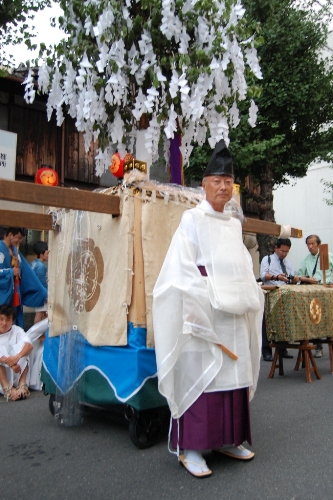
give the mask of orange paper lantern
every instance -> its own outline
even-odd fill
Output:
[[[112,156],[111,161],[110,170],[113,175],[118,178],[122,178],[123,176],[123,172],[124,162],[123,158],[122,160],[118,151],[116,151]]]
[[[49,167],[43,167],[45,168],[40,168],[36,173],[35,178],[35,182],[38,184],[50,186],[57,186],[58,184],[58,175],[56,171],[53,168]]]

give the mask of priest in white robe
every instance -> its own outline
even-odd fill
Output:
[[[159,387],[169,404],[172,417],[172,444],[182,464],[194,477],[209,477],[212,473],[202,455],[202,451],[210,449],[241,460],[251,460],[255,454],[241,445],[245,440],[251,445],[249,402],[255,391],[258,378],[261,343],[261,326],[264,303],[262,292],[255,280],[251,258],[243,243],[240,208],[235,210],[236,205],[232,197],[234,177],[232,159],[222,139],[216,147],[206,169],[202,184],[207,197],[199,206],[184,213],[180,225],[175,233],[154,289],[153,316]]]

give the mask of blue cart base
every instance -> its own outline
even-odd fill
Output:
[[[108,411],[120,413],[129,421],[129,431],[132,442],[139,448],[146,448],[153,445],[158,439],[165,422],[169,415],[167,403],[164,397],[158,392],[157,383],[155,350],[146,346],[146,329],[134,327],[130,322],[128,328],[128,345],[123,347],[93,346],[77,331],[72,331],[57,337],[45,337],[42,374],[45,391],[50,394],[50,411],[58,418],[61,423],[72,425],[80,421],[80,406],[96,407]]]

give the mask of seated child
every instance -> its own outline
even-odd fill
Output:
[[[22,328],[14,325],[15,317],[15,309],[9,305],[5,304],[0,306],[0,391],[8,401],[10,399],[14,401],[21,399],[26,399],[30,394],[26,381],[29,367],[28,362],[28,356],[33,348],[32,344]]]

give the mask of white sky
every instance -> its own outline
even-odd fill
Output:
[[[61,15],[62,11],[58,4],[53,4],[53,6],[37,13],[36,13],[34,21],[29,24],[35,26],[36,37],[32,41],[33,44],[37,44],[37,51],[29,51],[24,44],[19,45],[6,48],[6,52],[11,54],[15,57],[16,67],[21,62],[25,63],[27,60],[35,58],[38,56],[39,48],[39,44],[43,42],[48,46],[58,42],[60,39],[64,38],[64,32],[57,28],[52,28],[50,25],[50,18],[55,17],[57,18]]]

